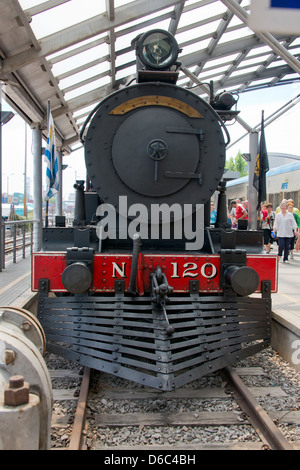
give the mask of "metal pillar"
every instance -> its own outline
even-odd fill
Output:
[[[252,130],[249,135],[250,158],[249,165],[249,170],[248,193],[248,228],[250,229],[257,230],[257,212],[258,194],[256,189],[253,185],[253,180],[256,161],[256,157],[258,152],[258,133],[256,130]]]
[[[4,253],[5,253],[4,249],[2,250],[3,237],[2,232],[2,124],[1,120],[2,110],[2,84],[0,79],[0,195],[1,199],[0,206],[0,272],[2,272],[3,261]]]
[[[59,216],[63,215],[62,208],[62,200],[63,188],[62,169],[62,152],[60,149],[57,153],[58,163],[58,174],[59,190],[57,194],[56,195],[56,215],[60,215]]]
[[[42,224],[43,226],[42,217],[42,132],[38,124],[37,127],[33,128],[32,144],[33,150],[33,178],[34,186],[33,184],[34,202],[34,219],[39,221],[39,223],[34,223],[34,227],[33,246],[34,251],[40,251],[42,247]]]
[[[27,218],[27,125],[26,121],[24,121],[25,125],[25,145],[24,164],[24,191],[23,206],[24,204],[23,213],[24,217]]]

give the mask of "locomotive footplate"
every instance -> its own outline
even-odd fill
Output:
[[[204,295],[197,293],[194,285],[191,286],[190,294],[174,295],[166,306],[167,318],[163,309],[149,296],[131,296],[123,293],[121,281],[117,281],[116,295],[103,296],[73,295],[58,297],[48,296],[46,279],[40,281],[38,304],[38,317],[45,331],[48,351],[86,366],[161,390],[172,390],[201,377],[225,367],[266,348],[270,344],[271,313],[270,286],[268,282],[264,283],[262,297],[251,297]],[[175,330],[171,336],[167,334],[168,321]]]

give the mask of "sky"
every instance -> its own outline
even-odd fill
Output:
[[[2,144],[2,184],[3,192],[7,192],[7,184],[10,192],[23,192],[24,186],[25,136],[25,122],[16,114],[13,119],[2,128],[3,133]],[[300,82],[291,85],[279,86],[268,89],[244,93],[240,95],[237,107],[243,120],[252,127],[261,122],[261,114],[263,109],[266,118],[300,93]],[[268,152],[285,153],[300,155],[300,134],[299,129],[300,103],[265,129],[267,148]],[[55,15],[56,9],[50,10],[46,13],[34,17],[31,25],[38,39],[49,34],[55,30],[62,29],[83,19],[82,0],[72,0],[72,2],[67,2],[59,7],[62,13],[64,8],[68,14]],[[63,196],[65,200],[70,192],[74,193],[73,185],[76,178],[85,180],[86,174],[83,148],[63,158],[63,164],[69,166],[63,173]],[[83,9],[88,18],[104,11],[106,2],[102,0],[86,0],[88,8]],[[32,130],[27,125],[27,174],[31,179],[31,194],[32,192],[33,159],[31,150],[32,136]],[[243,153],[249,153],[249,138],[248,136],[227,150],[227,158],[235,157],[239,151]],[[236,123],[231,126],[230,122],[227,126],[232,142],[247,132],[240,124]],[[24,9],[41,2],[41,0],[19,0]],[[216,8],[223,8],[225,7],[216,3],[202,8],[208,11],[216,12]],[[128,0],[115,0],[116,7],[130,1]],[[3,99],[2,104],[4,110],[10,109]],[[188,24],[191,20],[187,14],[184,17]],[[55,16],[55,21],[51,21],[51,15]],[[45,181],[45,167],[42,174]],[[56,24],[59,18],[60,24]],[[203,26],[201,32],[205,32]],[[188,53],[185,47],[184,53]]]

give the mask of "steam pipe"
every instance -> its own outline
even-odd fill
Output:
[[[129,288],[129,292],[133,294],[136,294],[137,290],[136,281],[137,277],[138,261],[141,248],[141,242],[140,235],[136,233],[133,237],[133,248],[132,261],[130,279]]]

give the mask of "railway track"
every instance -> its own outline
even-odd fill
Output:
[[[23,257],[25,256],[26,252],[26,250],[30,247],[32,243],[31,237],[32,236],[28,235],[24,237],[26,238],[20,237],[22,236],[16,238],[14,247],[14,240],[13,238],[9,238],[5,240],[5,244],[4,251],[5,259],[7,262],[12,260],[19,256],[23,255]]]
[[[203,379],[194,387],[183,388],[170,392],[161,392],[137,385],[85,368],[82,375],[81,369],[71,370],[50,371],[50,375],[57,381],[59,377],[70,380],[69,388],[54,389],[54,403],[60,403],[60,412],[57,407],[52,420],[53,432],[53,446],[71,450],[88,449],[114,452],[143,450],[154,451],[187,452],[205,449],[274,449],[287,450],[300,449],[300,440],[291,442],[283,433],[279,426],[287,427],[300,426],[300,411],[293,408],[276,411],[266,412],[259,402],[266,400],[288,400],[288,394],[278,386],[247,387],[239,376],[259,378],[265,374],[261,368],[244,368],[234,371],[226,367],[222,372]]]
[[[9,246],[5,246],[5,255],[9,254],[13,252],[13,247],[11,243],[10,242]],[[22,243],[18,243],[16,246],[16,251],[22,250],[24,245]],[[29,247],[31,244],[30,240],[25,242],[25,247]]]

